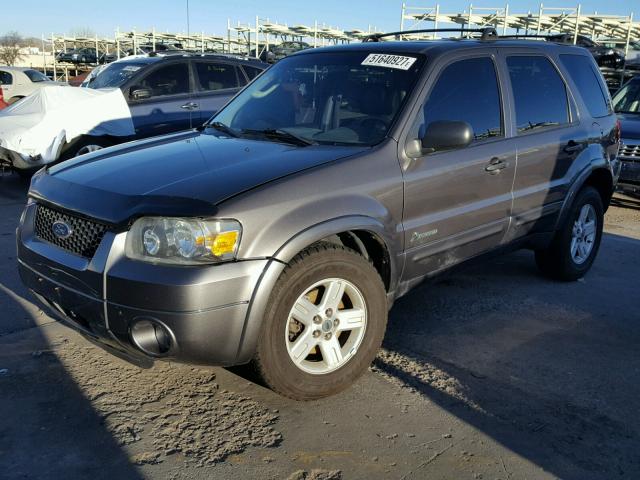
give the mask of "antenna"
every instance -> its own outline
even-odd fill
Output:
[[[191,36],[190,35],[190,23],[189,4],[189,0],[186,0],[186,12],[187,30],[187,37]]]

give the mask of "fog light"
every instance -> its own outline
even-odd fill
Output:
[[[131,328],[131,337],[135,345],[146,354],[153,356],[162,356],[167,354],[171,349],[173,342],[173,337],[169,329],[158,321],[151,319],[142,319],[135,322]]]

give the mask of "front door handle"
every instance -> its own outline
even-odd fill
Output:
[[[568,143],[563,149],[565,153],[574,153],[582,150],[583,149],[583,145],[572,140],[568,142]]]
[[[508,162],[503,161],[499,158],[495,157],[490,162],[485,168],[485,171],[493,175],[499,174],[501,170],[502,170],[508,167]]]
[[[179,107],[186,110],[193,110],[197,108],[198,108],[198,104],[193,102],[189,102]]]

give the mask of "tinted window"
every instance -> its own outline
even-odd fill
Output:
[[[489,58],[474,58],[454,63],[445,68],[430,93],[423,110],[421,124],[416,134],[421,138],[424,134],[428,125],[435,121],[465,121],[472,126],[476,141],[502,135],[501,105],[497,77],[493,61]]]
[[[555,68],[547,58],[539,56],[514,56],[506,58],[515,102],[517,131],[522,132],[569,123],[567,94],[565,84]]]
[[[11,74],[7,72],[3,71],[0,71],[0,85],[10,85],[13,83],[13,79]]]
[[[24,72],[27,77],[33,82],[35,83],[39,82],[50,81],[50,79],[40,72],[35,70],[25,70]]]
[[[594,118],[606,116],[610,113],[609,95],[604,93],[599,71],[597,74],[590,58],[578,55],[561,55],[560,58],[567,69],[578,89],[590,113]]]
[[[239,82],[237,69],[235,66],[226,64],[202,62],[195,62],[199,83],[199,90],[210,91],[231,88],[238,88]]]
[[[181,94],[189,92],[189,71],[187,63],[176,63],[164,66],[155,70],[141,80],[140,87],[151,90],[151,97]]]
[[[616,94],[613,100],[615,111],[619,113],[640,113],[640,80],[636,80],[628,83]]]
[[[258,68],[244,65],[242,68],[243,68],[249,79],[249,81],[253,80],[256,77],[262,72],[262,70]]]

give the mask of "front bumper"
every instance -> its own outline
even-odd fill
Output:
[[[106,234],[92,259],[87,259],[70,253],[40,239],[34,233],[34,221],[36,205],[28,205],[17,234],[19,269],[22,280],[47,310],[90,340],[114,354],[139,365],[148,365],[156,358],[204,365],[232,365],[238,363],[239,353],[242,349],[250,302],[261,277],[270,262],[266,259],[235,262],[203,267],[179,267],[148,264],[131,260],[124,255],[125,233]],[[168,330],[171,338],[170,348],[161,354],[143,351],[133,332],[133,326],[142,321],[150,321]]]
[[[622,158],[620,159],[621,169],[617,185],[617,189],[623,191],[640,192],[640,158],[633,160]]]
[[[40,156],[36,157],[32,157],[20,154],[16,152],[0,146],[0,167],[6,167],[19,170],[30,170],[42,167],[45,163]]]

